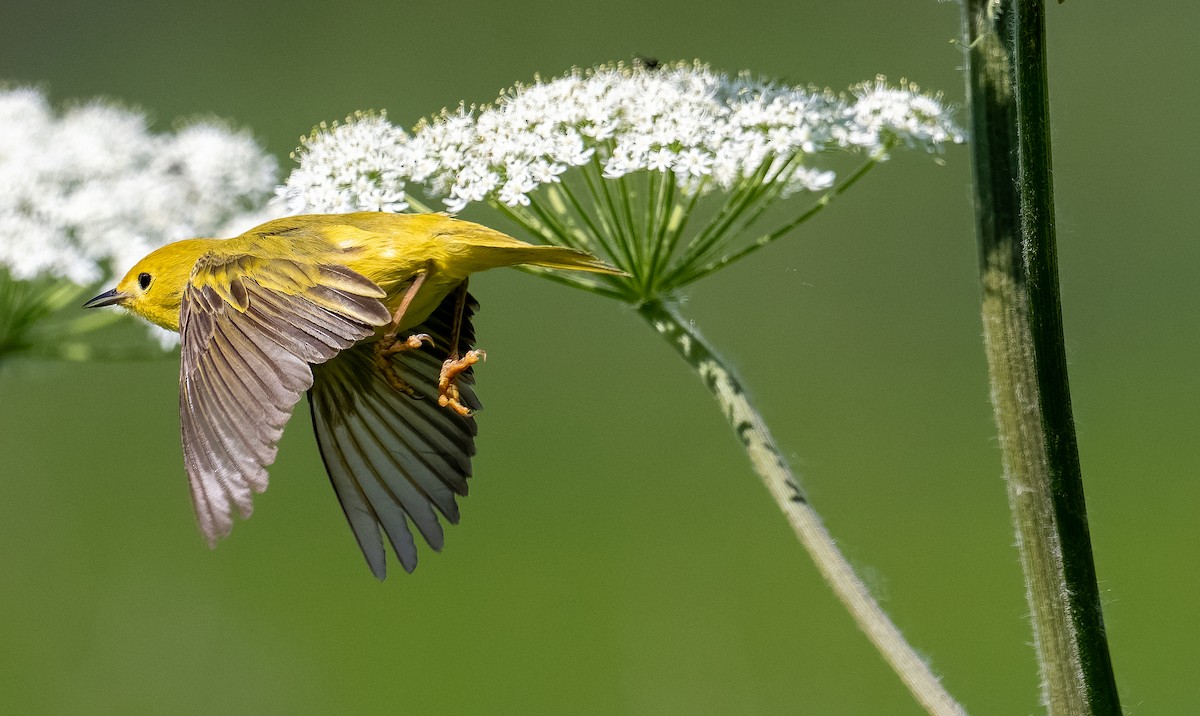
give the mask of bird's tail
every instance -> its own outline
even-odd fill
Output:
[[[547,245],[527,245],[524,249],[514,252],[515,264],[524,264],[553,269],[573,270],[612,275],[627,275],[623,272],[589,253],[564,247]]]
[[[498,231],[470,222],[456,220],[456,234],[460,240],[459,258],[473,265],[468,268],[473,271],[504,266],[529,265],[553,269],[573,270],[612,275],[628,275],[588,252],[560,246],[531,244],[518,240]]]

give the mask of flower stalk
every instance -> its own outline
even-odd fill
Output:
[[[751,400],[740,379],[689,321],[682,318],[674,306],[662,300],[653,300],[638,306],[638,313],[680,356],[695,372],[713,396],[746,453],[752,467],[786,518],[794,532],[841,603],[927,713],[947,716],[966,712],[949,694],[927,664],[913,649],[874,598],[839,549],[806,496],[777,446],[768,426]]]
[[[1068,386],[1056,263],[1043,5],[1042,0],[966,0],[964,14],[965,31],[969,42],[968,91],[972,117],[977,229],[980,245],[982,308],[986,350],[1009,502],[1026,584],[1044,702],[1050,714],[1121,714],[1104,628],[1090,538]]]

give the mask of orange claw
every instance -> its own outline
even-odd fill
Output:
[[[486,353],[481,350],[472,350],[460,359],[449,358],[443,363],[439,378],[439,395],[438,402],[440,406],[449,408],[461,416],[468,417],[472,414],[471,410],[460,402],[460,393],[454,382],[459,375],[476,363],[486,358]]]
[[[409,335],[404,341],[393,339],[388,342],[386,338],[376,342],[376,352],[386,355],[391,355],[405,351],[415,349],[419,349],[426,342],[433,346],[434,341],[429,334],[422,333]],[[386,346],[380,345],[387,342]]]
[[[374,362],[392,388],[412,398],[422,398],[411,385],[398,375],[390,358],[392,355],[409,350],[418,349],[426,342],[433,343],[431,336],[422,333],[410,335],[402,341],[392,337],[385,337],[374,343]]]

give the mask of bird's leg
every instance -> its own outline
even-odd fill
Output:
[[[455,288],[456,301],[450,339],[449,354],[442,366],[439,378],[439,405],[450,409],[462,416],[470,416],[471,410],[460,402],[460,394],[455,382],[458,376],[487,356],[482,350],[469,350],[465,356],[459,357],[459,349],[462,324],[466,306],[468,281],[465,280]]]
[[[464,280],[454,289],[455,299],[455,306],[451,328],[449,351],[448,359],[457,359],[459,351],[461,332],[468,294],[469,278]]]
[[[427,277],[431,266],[427,264],[425,268],[417,272],[394,314],[388,332],[384,334],[383,339],[391,341],[395,339],[405,314]]]
[[[432,338],[427,334],[412,334],[402,341],[397,340],[397,334],[404,316],[428,274],[428,268],[417,273],[404,295],[389,325],[389,330],[374,344],[374,357],[375,363],[391,387],[400,392],[413,398],[422,398],[412,386],[398,375],[391,359],[392,355],[408,350],[418,349],[426,342],[432,343]]]

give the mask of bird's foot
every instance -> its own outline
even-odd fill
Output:
[[[486,358],[486,353],[481,350],[470,350],[464,357],[447,359],[442,366],[439,378],[439,395],[438,402],[440,406],[448,408],[461,416],[468,417],[472,414],[471,410],[460,402],[460,394],[455,382],[457,377],[476,363]]]
[[[409,350],[418,349],[425,343],[433,344],[433,338],[428,334],[421,333],[408,335],[404,340],[383,338],[375,343],[375,350],[377,355],[380,354],[388,356]]]
[[[432,338],[427,334],[411,334],[405,340],[398,340],[394,337],[381,339],[374,344],[374,362],[390,386],[394,389],[412,398],[421,398],[413,386],[399,376],[392,361],[391,356],[404,351],[418,349],[426,342],[433,343]]]

